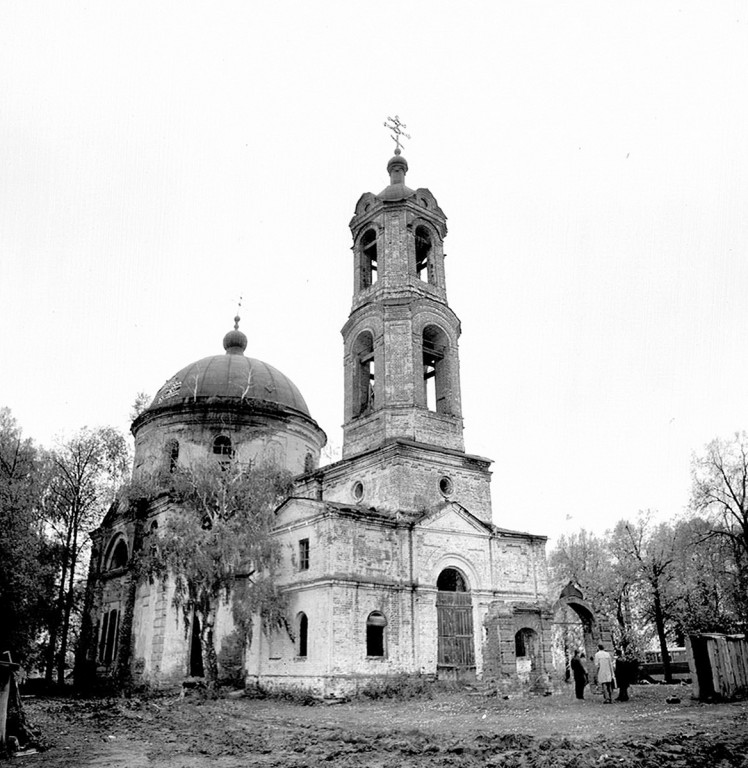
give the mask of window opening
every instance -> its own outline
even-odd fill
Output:
[[[219,457],[219,461],[226,467],[233,455],[232,444],[230,437],[223,435],[218,435],[213,442],[213,454]]]
[[[430,231],[423,225],[416,227],[415,234],[415,245],[416,273],[419,279],[434,284],[433,266],[431,258],[432,244]]]
[[[302,613],[299,615],[298,628],[298,657],[307,657],[308,621],[306,614]]]
[[[440,574],[437,580],[437,590],[441,591],[464,592],[468,591],[464,576],[456,568],[445,568]]]
[[[371,613],[367,619],[366,632],[366,655],[374,657],[383,657],[385,654],[385,629],[387,622],[383,614],[375,611]]]
[[[103,616],[100,630],[98,652],[98,660],[103,663],[105,654],[108,623],[109,616],[106,612]]]
[[[355,359],[354,379],[353,386],[353,410],[352,417],[363,415],[374,409],[375,389],[375,366],[373,337],[370,332],[366,331],[359,335],[354,346],[353,354]]]
[[[112,554],[110,565],[110,569],[124,568],[127,564],[128,558],[128,550],[127,545],[124,540],[120,538],[116,545]]]
[[[177,440],[172,440],[167,445],[167,453],[169,465],[169,472],[173,474],[176,470],[178,465],[179,451],[179,444]]]
[[[447,339],[443,331],[436,326],[429,326],[423,330],[422,343],[424,392],[424,398],[427,409],[441,413],[449,413],[449,392],[446,357]]]
[[[116,655],[118,632],[118,626],[119,610],[113,609],[103,616],[99,646],[99,661],[107,666],[111,664]]]
[[[529,658],[533,659],[536,655],[537,645],[537,633],[532,629],[525,627],[516,632],[515,637],[515,656],[518,658]]]
[[[315,463],[313,455],[311,452],[307,452],[305,456],[304,465],[304,472],[307,473],[313,472],[315,469]]]
[[[308,570],[310,566],[310,550],[309,539],[307,538],[299,541],[299,570]]]
[[[369,229],[364,234],[361,241],[361,289],[367,288],[373,285],[377,282],[378,268],[378,264],[376,234],[375,230]]]
[[[198,616],[193,613],[192,630],[191,635],[189,664],[190,666],[190,676],[195,677],[204,677],[204,672],[200,624]]]
[[[440,479],[439,484],[440,492],[446,497],[450,496],[453,492],[454,487],[451,478],[444,476]]]

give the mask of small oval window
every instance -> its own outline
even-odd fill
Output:
[[[364,487],[361,481],[357,481],[353,486],[353,495],[355,500],[359,501],[363,498],[364,494]]]
[[[445,496],[450,496],[453,491],[453,483],[450,477],[445,476],[440,479],[439,484],[439,488],[441,493]]]

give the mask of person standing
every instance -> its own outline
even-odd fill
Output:
[[[616,700],[624,702],[629,700],[628,691],[634,677],[633,669],[634,662],[624,657],[622,652],[619,648],[616,652],[615,667],[615,677],[618,685],[619,693]]]
[[[615,677],[614,665],[610,653],[604,650],[604,646],[601,642],[598,646],[599,649],[594,658],[597,671],[597,679],[602,688],[603,696],[603,703],[612,703],[612,693]]]
[[[583,661],[584,655],[580,655],[579,650],[575,650],[574,655],[571,661],[571,669],[574,679],[576,699],[584,700],[584,689],[588,681],[588,675]]]

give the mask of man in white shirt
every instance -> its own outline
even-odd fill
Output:
[[[599,650],[595,655],[594,659],[597,670],[597,679],[602,688],[604,701],[603,703],[612,703],[612,691],[615,679],[614,672],[614,666],[611,654],[604,650],[604,646],[601,642],[598,646]]]

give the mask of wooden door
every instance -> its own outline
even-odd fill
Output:
[[[473,629],[473,616],[471,596],[469,592],[438,591],[437,596],[438,646],[438,670],[446,672],[451,669],[458,678],[464,673],[475,671],[475,664]]]

